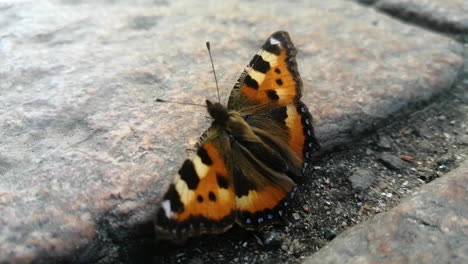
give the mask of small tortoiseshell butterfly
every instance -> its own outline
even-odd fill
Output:
[[[312,125],[312,118],[307,108],[300,99],[302,94],[302,83],[295,58],[297,52],[287,32],[279,31],[269,37],[245,69],[232,90],[226,107],[218,103],[206,102],[208,112],[214,120],[211,126],[202,136],[197,146],[198,150],[192,159],[186,159],[165,195],[155,218],[155,226],[160,237],[176,240],[205,233],[219,233],[228,229],[235,223],[247,229],[257,229],[263,225],[281,217],[295,188],[295,184],[289,176],[302,175],[309,163],[311,153],[319,148]]]

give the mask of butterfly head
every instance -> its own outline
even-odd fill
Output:
[[[214,120],[215,123],[222,125],[226,124],[229,118],[229,114],[227,110],[224,106],[219,103],[212,103],[211,101],[207,100],[206,99],[207,109],[210,115]]]
[[[237,111],[230,111],[225,107],[219,103],[213,103],[208,100],[206,102],[208,111],[211,117],[214,119],[213,123],[222,127],[230,134],[234,136],[253,136],[253,131],[246,122]]]

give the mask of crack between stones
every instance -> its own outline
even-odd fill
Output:
[[[431,31],[432,32],[445,35],[461,43],[468,43],[467,31],[460,27],[456,24],[451,23],[448,21],[438,21],[432,18],[426,13],[419,13],[412,9],[405,11],[397,7],[391,6],[384,6],[380,9],[378,5],[380,1],[378,0],[373,1],[355,0],[358,3],[368,8],[370,7],[376,11],[380,13],[388,15],[397,20],[405,23],[409,23],[422,29]]]

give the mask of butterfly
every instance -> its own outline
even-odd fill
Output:
[[[255,230],[282,217],[295,190],[295,184],[290,176],[301,176],[309,165],[311,154],[319,148],[312,125],[312,117],[304,103],[300,99],[302,95],[302,84],[295,57],[297,53],[288,33],[284,31],[278,31],[269,37],[244,70],[231,92],[226,106],[206,100],[207,111],[213,119],[212,123],[199,140],[196,152],[191,159],[185,160],[165,194],[155,217],[155,228],[159,237],[176,240],[207,233],[222,233],[231,227],[236,223],[246,229]]]

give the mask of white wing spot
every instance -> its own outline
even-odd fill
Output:
[[[265,74],[262,73],[254,70],[251,70],[249,73],[250,77],[256,81],[257,81],[258,84],[262,84],[265,78]]]
[[[270,38],[270,44],[273,45],[277,45],[281,43],[280,41],[274,38]]]
[[[192,161],[193,164],[198,177],[201,179],[205,177],[207,174],[209,170],[209,167],[202,162],[201,158],[197,155],[196,155]]]
[[[265,50],[260,50],[262,51],[259,51],[258,55],[260,55],[264,61],[269,62],[271,68],[276,67],[278,65],[277,61],[277,57],[276,55]]]
[[[306,119],[305,121],[308,126],[310,123],[309,119]]]
[[[162,207],[164,211],[167,218],[171,218],[172,216],[171,205],[169,200],[166,200],[162,202]]]

